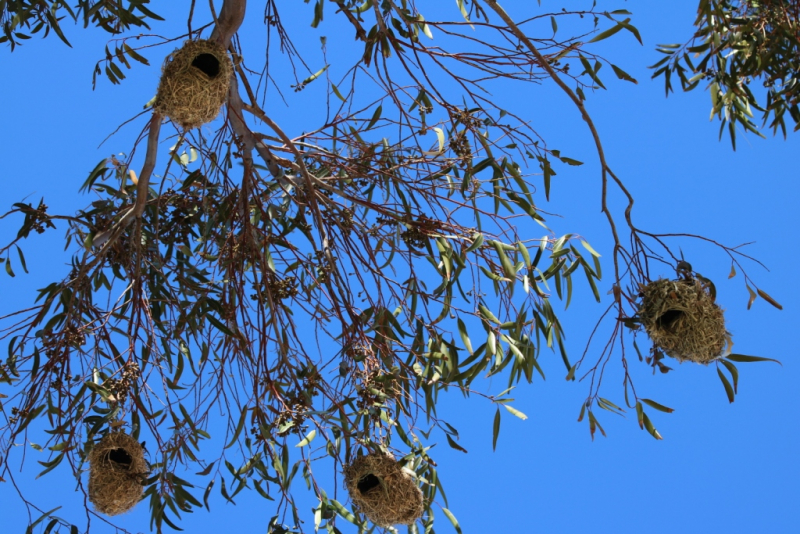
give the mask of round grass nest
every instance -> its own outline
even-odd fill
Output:
[[[139,501],[143,493],[143,481],[148,471],[143,449],[136,439],[123,432],[112,432],[103,437],[94,447],[89,456],[90,467],[89,488],[89,499],[94,505],[97,511],[110,516],[117,515],[131,510]]]
[[[421,516],[424,509],[422,492],[413,477],[399,465],[391,454],[371,453],[365,456],[358,457],[343,469],[346,487],[354,506],[376,525],[386,527],[398,524],[412,524]]]
[[[188,41],[180,48],[175,50],[165,59],[154,105],[155,111],[170,118],[185,129],[192,129],[215,119],[226,100],[233,68],[231,60],[223,47],[218,42],[207,40]]]
[[[637,314],[655,347],[660,349],[670,356],[679,360],[707,364],[720,357],[731,337],[725,328],[723,311],[715,302],[706,285],[694,278],[675,280],[661,279],[647,284],[642,289],[642,299]]]

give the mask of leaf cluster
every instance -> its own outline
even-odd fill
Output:
[[[684,91],[691,91],[705,81],[712,103],[711,116],[720,119],[720,138],[726,128],[735,150],[737,125],[761,137],[760,127],[769,127],[775,135],[780,131],[785,138],[787,134],[787,117],[794,124],[793,131],[800,129],[800,2],[796,0],[700,0],[694,34],[688,44],[659,44],[657,50],[665,56],[651,67],[654,71],[653,77],[663,77],[667,94],[673,91],[672,76],[677,76]],[[756,124],[753,110],[761,112],[762,126]]]
[[[0,0],[0,24],[2,28],[0,43],[8,43],[12,51],[22,42],[41,32],[45,38],[53,31],[66,45],[71,46],[61,27],[64,19],[81,22],[85,28],[90,25],[100,28],[113,35],[118,35],[132,28],[148,28],[147,19],[162,21],[161,17],[149,9],[150,0],[129,0],[125,2],[117,0]]]

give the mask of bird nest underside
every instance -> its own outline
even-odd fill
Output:
[[[642,300],[637,314],[654,346],[677,360],[707,364],[719,358],[730,341],[730,334],[726,331],[723,310],[716,304],[707,287],[698,279],[690,279],[668,280],[664,279],[649,283],[642,288]]]
[[[421,516],[424,509],[424,501],[422,493],[413,477],[401,468],[392,456],[372,453],[358,458],[344,469],[345,483],[352,501],[356,508],[375,524],[384,527],[399,524],[412,524]]]
[[[205,40],[188,41],[181,47],[168,56],[165,60],[154,106],[155,111],[170,118],[187,130],[209,122],[216,118],[227,98],[233,66],[228,54],[217,42]]]
[[[148,471],[142,446],[132,437],[122,432],[115,432],[107,435],[95,445],[90,454],[89,500],[93,503],[98,512],[111,516],[130,511],[140,500],[143,492],[143,481]]]

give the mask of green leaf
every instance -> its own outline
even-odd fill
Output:
[[[593,38],[587,42],[587,44],[597,42],[608,38],[612,36],[618,32],[624,27],[621,23],[617,23],[616,25],[600,33]],[[631,20],[630,17],[623,22],[627,22]]]
[[[34,527],[40,523],[45,519],[49,517],[56,511],[62,508],[62,506],[58,506],[49,511],[44,513],[35,521],[28,526],[28,531],[32,532],[34,531]]]
[[[302,440],[297,444],[294,446],[297,448],[303,447],[311,443],[314,439],[317,433],[316,429],[312,429],[304,438],[303,440]]]
[[[205,507],[210,512],[210,508],[208,504],[208,498],[213,487],[216,479],[212,479],[207,486],[206,490],[205,490],[203,499]]]
[[[674,409],[667,407],[649,399],[644,399],[644,397],[641,401],[650,406],[658,410],[666,413],[670,413],[674,412]]]
[[[466,326],[459,316],[458,321],[458,328],[462,341],[470,355],[472,355],[474,351],[473,350],[470,338],[469,338]]]
[[[336,499],[331,499],[328,501],[330,505],[331,504],[338,514],[346,520],[350,522],[355,525],[359,525],[358,521],[357,521],[355,516],[340,503]]]
[[[725,359],[735,362],[743,363],[754,362],[765,362],[767,361],[777,363],[782,366],[781,362],[775,359],[753,356],[738,354],[729,354]]]
[[[382,113],[382,105],[379,105],[373,114],[373,115],[365,130],[370,130],[380,118]]]
[[[471,22],[469,18],[469,15],[467,10],[465,4],[464,0],[456,0],[458,6],[465,21],[469,23]],[[473,27],[471,23],[470,25],[474,30],[474,25]]]
[[[71,48],[73,48],[62,32],[57,19],[50,10],[45,9],[44,12],[50,26],[61,40],[68,46]],[[54,12],[56,8],[55,4],[52,8]]]
[[[148,60],[139,54],[131,47],[127,43],[123,43],[124,48],[126,53],[135,60],[145,65],[149,65]]]
[[[523,420],[527,420],[528,417],[522,412],[506,404],[502,404],[502,406],[512,414],[519,418]]]
[[[474,240],[470,246],[465,250],[465,253],[469,253],[481,247],[484,242],[484,236],[481,234],[477,234],[474,238]]]
[[[342,95],[335,84],[331,83],[331,87],[334,93],[342,102],[346,101],[345,97],[343,96]]]
[[[722,382],[726,392],[727,398],[728,396],[729,403],[733,403],[735,399],[735,394],[732,386],[727,378],[722,372],[721,369],[717,368],[718,373],[719,377]]]
[[[164,21],[165,19],[150,10],[143,5],[148,2],[138,1],[136,2],[131,2],[132,4],[136,3],[136,8],[140,11],[146,16],[155,20]]]
[[[501,417],[500,411],[498,406],[494,419],[493,424],[493,451],[496,450],[496,444],[499,436]]]
[[[603,409],[621,415],[625,410],[615,404],[609,400],[598,396],[598,406]]]
[[[638,85],[638,81],[632,77],[627,73],[615,65],[611,64],[612,69],[618,77],[618,78],[622,80],[631,82]]]
[[[37,479],[56,468],[61,462],[64,458],[66,454],[62,453],[57,455],[55,459],[49,462],[45,462],[39,461],[40,464],[47,468],[39,473],[36,477]]]
[[[595,283],[594,278],[587,265],[584,265],[584,269],[585,275],[594,295],[597,302],[601,301],[600,293]]]
[[[601,255],[594,250],[589,244],[589,243],[582,239],[580,239],[580,242],[585,249],[591,254],[595,257],[600,257]]]
[[[646,413],[641,412],[642,419],[644,426],[649,433],[657,440],[663,440],[663,438],[657,430],[653,425]]]
[[[15,244],[22,267],[25,273],[27,274],[28,272],[25,259],[23,253],[21,249],[18,245]]]
[[[503,250],[503,244],[497,241],[493,240],[491,242],[497,254],[502,266],[505,275],[509,280],[513,280],[515,278],[516,274],[515,270],[510,260]]]
[[[117,79],[121,80],[126,78],[124,74],[120,68],[113,62],[109,62],[108,66],[109,66],[111,70],[114,74]],[[112,78],[112,82],[114,81]]]
[[[545,197],[549,202],[549,197],[551,185],[551,179],[556,173],[553,171],[549,161],[547,158],[543,158],[541,165],[540,165],[543,171],[543,178],[545,190]]]
[[[481,265],[479,268],[483,274],[487,276],[490,279],[497,282],[511,282],[511,280],[507,278],[501,276],[494,273],[485,267]]]
[[[520,241],[517,244],[517,248],[521,254],[524,261],[524,265],[526,269],[529,269],[531,265],[531,260],[529,252],[525,244]]]
[[[594,435],[596,430],[599,429],[602,435],[606,438],[606,433],[596,418],[591,410],[588,413],[588,417],[590,428],[590,434],[593,441]]]
[[[596,62],[597,70],[594,69],[586,58],[581,54],[579,58],[581,62],[584,67],[585,71],[594,82],[602,89],[606,89],[602,83],[597,75],[597,71],[602,64]],[[546,199],[548,196],[546,193]]]
[[[735,394],[738,394],[738,380],[739,376],[737,367],[731,362],[725,359],[721,359],[717,361],[724,365],[731,375],[733,384],[733,390]]]
[[[423,151],[424,155],[434,156],[438,155],[442,153],[444,149],[444,131],[438,127],[434,127],[433,129],[437,136],[438,150],[434,151]]]
[[[318,0],[314,8],[314,18],[311,25],[313,28],[317,28],[319,24],[323,19],[324,9],[324,4],[323,0]]]
[[[210,313],[205,315],[205,318],[218,330],[224,334],[231,337],[235,337],[234,333],[228,328],[219,320]]]
[[[454,449],[462,452],[467,453],[468,451],[453,440],[449,434],[446,434],[446,438],[450,447]]]
[[[327,65],[315,73],[303,80],[299,85],[301,87],[306,85],[314,81],[328,69],[329,65]]]
[[[453,514],[446,508],[442,508],[443,513],[445,514],[453,525],[455,529],[458,534],[463,534],[460,526],[457,520]]]
[[[580,166],[584,164],[584,162],[567,157],[560,157],[559,159],[563,162],[569,164],[567,165],[576,166]]]
[[[242,412],[233,436],[229,443],[225,447],[226,449],[231,447],[237,441],[240,434],[243,428],[248,409],[249,408],[243,408]]]
[[[496,324],[501,324],[501,322],[485,305],[481,303],[479,307],[480,314],[486,319]]]

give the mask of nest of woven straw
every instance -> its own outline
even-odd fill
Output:
[[[89,500],[93,503],[97,511],[110,516],[130,511],[140,500],[143,492],[143,481],[148,471],[142,446],[131,436],[123,432],[111,432],[104,437],[95,445],[90,454]]]
[[[398,524],[411,524],[422,515],[424,509],[422,492],[413,477],[398,464],[394,457],[388,454],[371,453],[357,458],[343,470],[346,488],[355,507],[377,526],[386,527]]]
[[[226,101],[233,67],[231,60],[223,47],[215,41],[198,40],[186,42],[181,48],[177,49],[165,59],[154,105],[155,111],[170,118],[186,129],[191,129],[211,121],[216,118],[222,105]]]
[[[707,364],[721,356],[726,346],[730,341],[730,335],[725,328],[723,310],[716,304],[707,287],[696,279],[669,280],[663,279],[652,282],[642,287],[642,300],[637,314],[655,347],[678,360]]]

